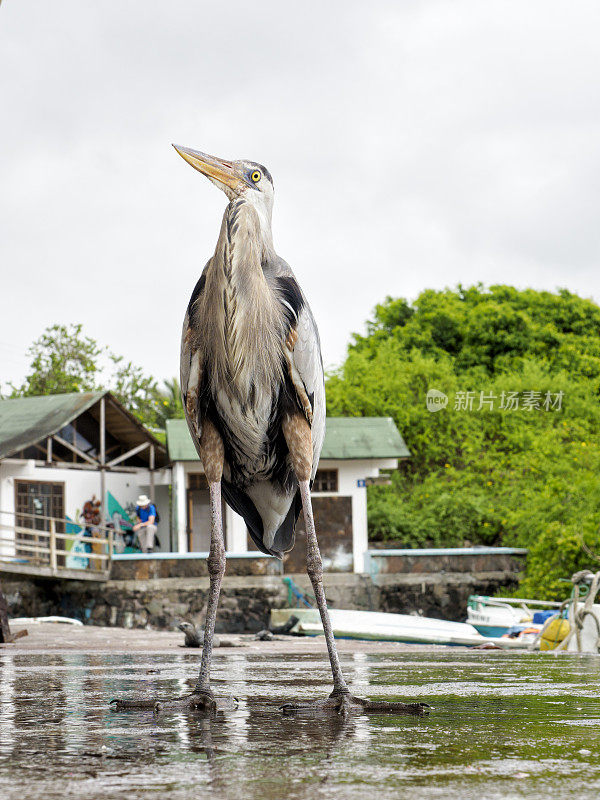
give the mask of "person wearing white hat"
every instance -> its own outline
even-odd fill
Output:
[[[155,524],[157,513],[155,506],[145,494],[141,494],[137,500],[136,513],[138,521],[133,527],[133,530],[137,532],[141,548],[143,553],[151,553],[153,550],[155,536],[157,532],[157,525]]]

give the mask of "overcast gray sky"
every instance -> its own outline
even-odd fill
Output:
[[[293,267],[312,305],[321,330],[325,364],[340,363],[351,331],[360,330],[374,305],[387,295],[415,297],[421,289],[482,281],[552,289],[561,286],[600,300],[598,199],[600,163],[600,4],[596,2],[537,0],[401,0],[358,2],[246,2],[39,0],[4,0],[0,11],[0,249],[3,281],[0,320],[0,383],[21,379],[25,372],[27,346],[51,323],[83,322],[87,333],[161,378],[177,374],[179,329],[188,297],[216,241],[226,197],[179,158],[169,145],[172,141],[226,157],[259,160],[271,170],[275,183],[274,239],[277,250]]]

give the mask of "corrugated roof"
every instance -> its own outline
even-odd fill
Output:
[[[410,458],[410,453],[393,419],[389,417],[327,417],[326,434],[321,459]]]
[[[93,405],[103,396],[104,392],[89,392],[28,397],[0,400],[0,458],[4,458],[33,444],[48,436],[55,434],[74,419]]]
[[[386,417],[327,417],[326,434],[321,459],[337,459],[409,458],[410,453],[392,418]],[[167,421],[167,444],[170,461],[197,461],[198,457],[185,420],[181,419],[172,419]]]
[[[166,435],[168,456],[170,461],[194,461],[199,459],[185,420],[183,419],[170,419],[166,421]]]
[[[48,395],[0,400],[0,459],[8,457],[55,434],[82,414],[89,410],[92,416],[98,421],[97,404],[102,397],[106,397],[106,429],[128,448],[148,441],[155,445],[155,463],[157,467],[166,466],[166,447],[154,437],[147,428],[116,400],[109,391]],[[144,459],[148,459],[148,455],[144,450],[139,456]]]

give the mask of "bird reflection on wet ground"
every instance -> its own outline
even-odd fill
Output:
[[[450,649],[398,653],[392,645],[383,655],[347,654],[342,658],[352,691],[371,698],[422,700],[433,706],[429,718],[356,714],[345,720],[335,715],[312,718],[284,717],[277,707],[289,699],[309,699],[329,691],[327,659],[312,655],[288,657],[235,654],[217,655],[214,667],[215,689],[234,693],[241,700],[237,709],[208,718],[187,713],[154,714],[150,710],[113,713],[107,703],[115,695],[180,695],[190,690],[196,675],[197,655],[34,653],[0,655],[0,796],[5,800],[36,798],[180,798],[198,796],[271,800],[282,798],[362,798],[371,791],[379,800],[406,795],[415,798],[528,798],[597,797],[600,792],[600,658],[488,652],[471,653]]]

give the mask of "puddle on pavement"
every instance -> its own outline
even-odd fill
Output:
[[[488,652],[466,653],[450,649],[424,653],[397,651],[393,645],[383,655],[345,654],[342,661],[353,692],[364,696],[426,701],[434,708],[428,719],[380,715],[308,719],[282,717],[277,704],[294,698],[309,699],[329,691],[328,665],[324,657],[216,655],[214,667],[214,687],[240,697],[239,708],[210,720],[182,713],[112,712],[107,703],[114,696],[168,696],[189,691],[196,674],[198,655],[98,654],[0,654],[0,796],[5,800],[36,798],[184,798],[198,795],[249,800],[364,797],[375,792],[378,800],[405,795],[415,798],[458,797],[468,799],[597,797],[600,793],[600,698],[600,658]]]

